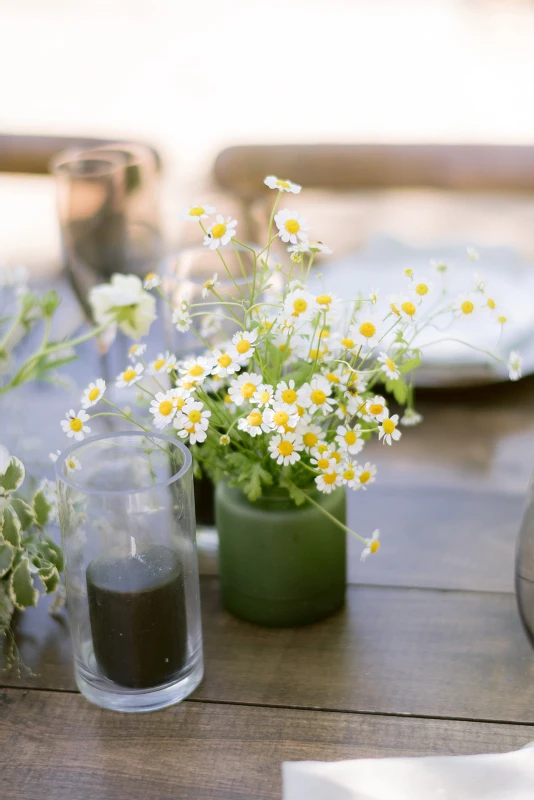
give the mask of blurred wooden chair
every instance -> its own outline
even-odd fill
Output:
[[[482,200],[482,211],[466,234],[491,233],[492,224],[495,240],[506,241],[512,234],[502,220],[494,224],[490,220],[492,210],[498,216],[496,196],[506,210],[506,197],[513,195],[519,205],[514,226],[524,234],[524,243],[534,248],[534,238],[531,233],[534,196],[534,146],[487,145],[375,144],[335,145],[255,145],[230,147],[221,152],[214,163],[213,178],[217,187],[230,193],[240,201],[249,236],[256,237],[262,215],[257,209],[262,206],[269,191],[262,183],[266,175],[273,174],[293,180],[315,193],[315,198],[328,215],[331,194],[335,193],[339,200],[355,194],[363,195],[363,202],[351,204],[345,199],[345,211],[349,212],[353,228],[369,216],[367,210],[371,197],[399,190],[407,191],[409,199],[421,190],[431,194],[456,195],[455,206],[447,210],[442,200],[432,215],[426,202],[413,203],[413,216],[420,215],[420,224],[427,231],[438,231],[439,226],[452,230],[454,221],[461,221],[465,211],[473,208],[472,195]],[[384,198],[381,203],[387,219],[396,223],[405,211],[396,212]],[[284,205],[301,207],[301,196],[288,195]],[[308,220],[314,222],[312,213]]]

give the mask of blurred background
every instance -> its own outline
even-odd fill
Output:
[[[534,3],[523,0],[371,0],[234,0],[193,3],[161,0],[0,0],[1,134],[61,135],[150,142],[159,152],[163,163],[163,222],[167,249],[178,247],[183,233],[177,213],[186,200],[198,201],[197,192],[210,182],[215,155],[229,145],[291,143],[486,143],[529,144],[534,137]],[[46,176],[12,177],[4,158],[0,175],[0,258],[25,262],[33,273],[54,274],[61,262],[53,183]],[[470,226],[465,223],[460,233],[494,243],[519,238],[526,249],[534,238],[520,234],[531,213],[528,198],[520,197],[514,209],[520,220],[506,219],[495,209],[496,226],[486,219],[493,206],[488,201]],[[389,223],[390,232],[418,240],[440,238],[436,223],[445,213],[440,202],[434,215],[426,211],[425,235],[409,219],[420,214],[420,204],[394,213],[390,197],[378,202]],[[382,221],[367,213],[360,216],[359,238],[365,238],[364,222],[372,231],[385,229]],[[464,210],[457,206],[451,221],[463,220]]]

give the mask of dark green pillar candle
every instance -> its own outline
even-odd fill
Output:
[[[86,574],[91,628],[95,657],[102,674],[121,686],[138,689],[158,686],[173,680],[185,664],[187,656],[187,627],[183,567],[176,553],[164,546],[152,546],[133,555],[118,555],[113,551],[103,554],[89,564]]]

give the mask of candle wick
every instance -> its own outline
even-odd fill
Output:
[[[130,536],[130,542],[131,552],[131,556],[134,557],[136,556],[136,545],[135,540],[133,536]]]

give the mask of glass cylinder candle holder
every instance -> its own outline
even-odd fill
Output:
[[[90,437],[67,448],[56,462],[59,516],[65,560],[67,605],[73,648],[77,686],[87,699],[100,706],[119,711],[153,711],[178,702],[190,694],[201,681],[203,673],[201,626],[191,455],[182,444],[166,436],[140,431]]]

